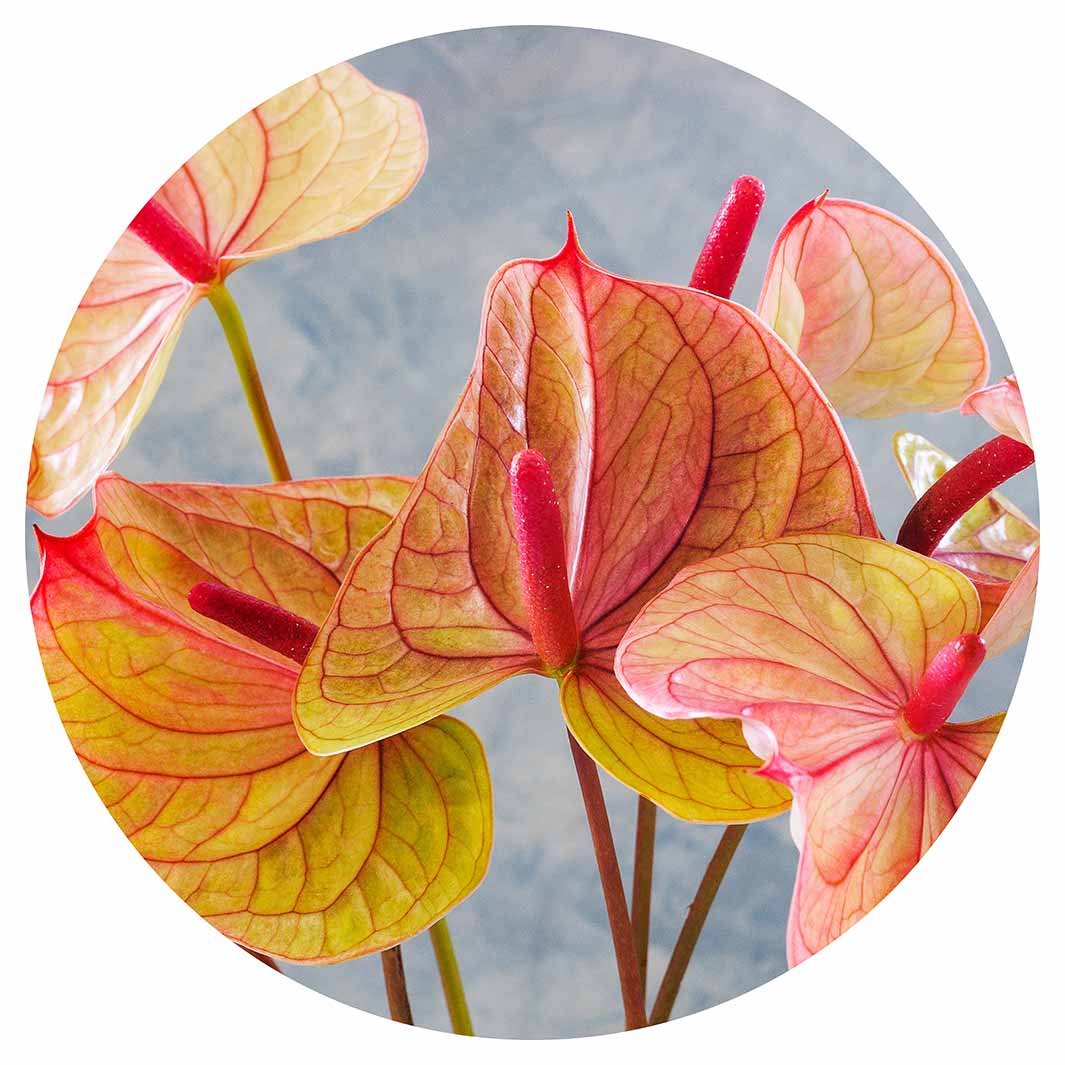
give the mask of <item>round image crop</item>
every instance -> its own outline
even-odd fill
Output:
[[[579,1036],[655,1025],[745,992],[820,951],[890,895],[947,826],[988,757],[1008,708],[1033,610],[1039,549],[1032,445],[1019,388],[985,307],[940,233],[897,182],[841,132],[779,90],[705,57],[646,40],[596,31],[516,27],[447,34],[394,46],[308,76],[232,122],[138,207],[76,309],[49,378],[32,449],[27,492],[32,613],[46,675],[67,735],[107,811],[171,890],[232,942],[292,979],[407,1024],[501,1037]]]

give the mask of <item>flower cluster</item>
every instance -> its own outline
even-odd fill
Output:
[[[726,197],[688,286],[623,278],[595,264],[581,247],[573,221],[557,256],[506,263],[489,282],[472,371],[419,476],[291,480],[225,277],[242,263],[359,227],[407,195],[425,168],[426,137],[418,106],[342,64],[286,90],[216,136],[157,192],[118,241],[80,303],[53,369],[34,444],[27,502],[50,517],[93,489],[94,516],[71,538],[40,534],[42,574],[31,601],[42,657],[62,721],[92,783],[125,834],[178,894],[228,937],[264,955],[297,963],[329,963],[387,949],[436,924],[485,877],[492,840],[491,787],[478,737],[448,713],[492,686],[525,672],[555,679],[587,806],[611,922],[629,1027],[645,1022],[633,937],[594,766],[683,821],[740,826],[790,810],[799,859],[787,938],[793,965],[823,947],[887,896],[943,830],[984,764],[1004,714],[959,723],[950,716],[983,660],[1021,639],[1032,619],[1039,530],[995,489],[1034,460],[1015,378],[987,387],[989,353],[953,267],[928,238],[886,210],[822,194],[797,211],[776,239],[756,311],[729,300],[766,192],[755,178],[741,178]],[[268,486],[135,484],[105,471],[152,400],[189,308],[205,296],[226,327],[276,481]],[[883,536],[840,418],[958,411],[982,416],[998,435],[959,463],[913,432],[895,436],[896,456],[917,501],[894,543]]]

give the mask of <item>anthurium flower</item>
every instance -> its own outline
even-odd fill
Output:
[[[688,567],[639,613],[619,646],[616,664],[622,685],[642,706],[666,719],[730,718],[742,720],[750,746],[765,759],[757,774],[784,783],[794,796],[792,829],[801,854],[788,925],[788,958],[792,966],[825,946],[881,901],[907,874],[943,830],[978,774],[999,730],[1003,713],[965,724],[947,720],[985,654],[979,635],[980,605],[971,583],[956,569],[881,540],[845,535],[814,535],[789,538],[720,555]]]
[[[1000,492],[994,491],[982,498],[949,528],[930,555],[959,569],[974,583],[980,596],[985,624],[995,612],[1011,584],[1038,550],[1039,530],[1029,518]],[[893,437],[896,458],[915,499],[920,499],[948,471],[957,465],[954,459],[922,436],[911,432],[900,432]]]
[[[841,414],[883,418],[910,410],[941,411],[956,408],[970,392],[987,382],[988,351],[960,281],[944,254],[913,226],[884,210],[864,203],[828,197],[827,192],[799,209],[782,229],[773,248],[757,312],[804,361]]]
[[[511,676],[531,672],[560,679],[563,714],[576,740],[607,772],[680,817],[711,821],[747,821],[777,813],[788,803],[786,791],[745,771],[756,763],[735,722],[663,722],[636,706],[618,685],[612,665],[615,647],[632,617],[682,566],[722,550],[799,530],[873,531],[875,527],[853,455],[834,414],[803,366],[755,315],[738,305],[693,289],[628,280],[596,267],[580,249],[572,224],[564,249],[548,260],[521,260],[504,266],[489,283],[475,366],[452,417],[394,521],[358,556],[303,666],[295,699],[295,720],[308,749],[323,754],[358,748],[426,721]],[[557,505],[557,531],[546,516]],[[517,455],[535,453],[511,469]]]
[[[33,446],[27,503],[49,517],[69,508],[120,451],[154,397],[185,318],[193,304],[214,292],[238,266],[303,244],[357,229],[404,198],[422,174],[427,150],[425,130],[417,104],[402,95],[380,89],[345,62],[292,86],[234,122],[177,171],[142,209],[107,257],[85,294],[68,329],[49,380]]]
[[[184,484],[137,485],[109,474],[97,481],[94,518],[79,532],[66,540],[41,534],[42,575],[31,602],[44,667],[64,726],[89,778],[124,833],[176,893],[224,934],[256,951],[301,964],[333,962],[387,948],[433,924],[476,887],[486,871],[492,835],[490,787],[483,751],[475,733],[455,719],[445,717],[349,754],[325,759],[307,753],[290,719],[297,667],[282,647],[275,651],[197,613],[188,602],[189,591],[211,581],[313,620],[326,616],[343,573],[358,550],[389,521],[408,492],[409,482],[391,478],[351,478],[243,488]]]

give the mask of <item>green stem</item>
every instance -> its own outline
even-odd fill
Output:
[[[703,928],[711,906],[747,827],[746,825],[730,825],[726,829],[707,867],[679,935],[651,1012],[650,1025],[662,1024],[669,1019],[690,960]]]
[[[380,953],[387,999],[391,1019],[403,1024],[414,1025],[407,989],[401,949],[398,945],[384,950]]]
[[[570,732],[569,741],[583,799],[602,886],[613,942],[618,971],[627,1031],[647,1025],[646,1010],[628,907],[597,767]]]
[[[657,806],[641,795],[638,800],[632,887],[631,919],[642,988],[646,995],[647,963],[649,944],[652,886]]]
[[[429,931],[453,1032],[460,1035],[473,1037],[474,1033],[462,979],[446,919],[442,918],[431,927]]]
[[[236,304],[225,286],[220,282],[209,288],[207,294],[225,333],[261,443],[274,481],[291,481],[291,475],[266,398],[255,362],[247,332]]]

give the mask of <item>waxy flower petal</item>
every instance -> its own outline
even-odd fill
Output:
[[[42,576],[31,603],[43,661],[64,726],[89,777],[123,831],[177,893],[221,931],[251,949],[301,963],[332,962],[382,949],[426,928],[475,888],[485,872],[491,840],[490,786],[480,742],[467,727],[449,717],[340,758],[321,759],[306,752],[290,720],[295,663],[195,613],[185,597],[202,580],[218,581],[318,621],[325,616],[352,556],[391,519],[410,484],[391,478],[337,479],[248,488],[201,485],[136,485],[109,474],[98,482],[93,521],[70,539],[42,537]]]
[[[982,633],[989,655],[999,654],[1019,642],[1029,630],[1033,619],[1038,575],[1039,551],[1037,547],[1020,572],[1009,585],[990,618],[985,624]]]
[[[723,717],[741,720],[751,749],[765,760],[759,773],[786,784],[797,801],[792,823],[801,855],[789,930],[789,958],[792,965],[823,946],[875,905],[900,881],[940,833],[971,784],[999,727],[1000,717],[972,724],[946,724],[928,736],[915,736],[901,714],[939,651],[962,635],[976,633],[981,611],[974,587],[955,569],[880,540],[844,535],[794,537],[713,557],[686,569],[638,615],[618,649],[615,666],[622,685],[643,707],[667,719]]]
[[[160,189],[147,207],[171,224],[207,265],[192,271],[183,258],[169,261],[130,228],[119,240],[94,279],[73,318],[50,377],[34,443],[28,491],[28,504],[49,517],[69,508],[123,447],[154,397],[185,315],[210,287],[242,264],[289,248],[356,229],[401,200],[419,179],[427,157],[425,130],[417,104],[402,95],[379,89],[345,62],[302,81],[243,116],[205,146]]]
[[[970,394],[961,405],[961,414],[979,414],[998,433],[1032,446],[1027,416],[1015,375],[1010,374],[998,382]]]
[[[957,407],[969,392],[985,384],[989,367],[986,345],[957,275],[942,252],[914,227],[884,210],[863,203],[826,197],[828,193],[802,207],[782,229],[772,253],[757,311],[807,364],[840,413],[881,418],[912,410],[942,411]]]
[[[459,404],[394,523],[357,560],[304,665],[297,692],[296,721],[309,748],[321,754],[355,748],[432,718],[510,675],[545,671],[528,633],[510,496],[509,465],[515,453],[530,447],[545,456],[559,501],[572,598],[584,659],[601,652],[607,664],[626,625],[644,601],[685,565],[716,551],[798,530],[875,531],[860,475],[837,420],[801,364],[753,314],[736,304],[690,289],[627,280],[602,271],[585,257],[572,232],[557,257],[508,263],[488,286],[478,359]],[[575,680],[564,697],[577,740],[603,754],[603,734],[641,738],[611,743],[613,755],[600,764],[672,810],[716,807],[719,796],[735,797],[730,782],[735,764],[748,764],[734,727],[709,738],[693,729],[674,742],[618,691],[596,700],[598,726],[582,728],[578,692],[588,689]],[[654,766],[693,747],[703,768],[688,794],[671,765],[662,787],[634,782],[658,779]],[[758,809],[779,808],[781,796],[761,793]],[[722,757],[706,759],[715,744]]]
[[[988,624],[1008,590],[1037,550],[1040,538],[1038,527],[997,490],[985,497],[967,512],[943,537],[931,556],[959,569],[972,580],[980,596],[983,610],[983,625]],[[893,437],[896,458],[915,499],[919,499],[949,469],[956,465],[955,460],[922,436],[909,432],[900,432]],[[996,643],[995,653],[1004,648]],[[1031,618],[1030,604],[1026,615]]]

